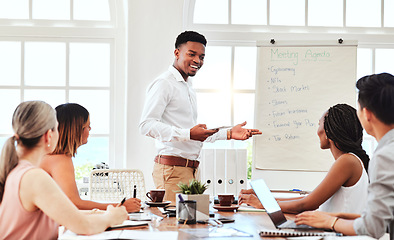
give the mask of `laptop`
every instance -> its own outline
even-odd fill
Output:
[[[307,225],[296,225],[293,220],[287,220],[284,215],[279,205],[275,199],[273,195],[263,179],[259,179],[257,180],[251,181],[250,185],[251,185],[258,198],[264,207],[266,211],[273,223],[277,229],[291,229],[314,230],[324,230],[320,229]]]

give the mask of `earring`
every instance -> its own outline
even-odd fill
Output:
[[[48,147],[50,147],[50,144],[48,144]]]

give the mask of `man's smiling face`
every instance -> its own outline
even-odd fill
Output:
[[[187,80],[187,77],[191,76],[195,76],[197,72],[202,66],[204,61],[205,53],[205,47],[202,43],[189,41],[184,44],[180,45],[179,48],[175,49],[174,53],[176,58],[174,63],[174,67],[179,71],[184,79]]]

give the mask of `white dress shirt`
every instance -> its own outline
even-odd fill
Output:
[[[379,238],[385,234],[387,229],[390,228],[390,240],[394,240],[393,228],[394,226],[394,129],[392,129],[383,136],[379,142],[377,147],[369,164],[368,172],[370,177],[370,184],[368,188],[368,194],[367,205],[361,217],[356,219],[353,224],[354,229],[357,235],[368,235],[375,238]]]
[[[139,127],[140,133],[144,135],[149,136],[156,139],[156,146],[159,155],[166,155],[177,156],[193,160],[198,160],[203,143],[199,141],[190,140],[190,129],[197,124],[197,109],[196,94],[192,86],[192,79],[188,78],[186,82],[177,69],[170,65],[169,69],[157,78],[149,85]],[[224,140],[228,137],[226,130],[221,130],[204,141],[209,142],[213,142],[217,140]]]

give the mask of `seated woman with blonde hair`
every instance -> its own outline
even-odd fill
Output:
[[[110,203],[100,203],[81,199],[78,190],[75,180],[74,166],[72,160],[80,146],[87,143],[90,129],[90,119],[89,112],[81,105],[74,103],[67,103],[58,106],[55,108],[59,125],[59,140],[53,152],[45,157],[41,163],[40,167],[44,169],[51,176],[70,199],[78,208],[87,210],[95,208],[105,210]],[[139,212],[141,205],[140,199],[134,198],[130,198],[125,201],[124,205],[128,212]]]
[[[320,119],[317,134],[320,140],[320,149],[330,149],[332,155],[335,161],[325,177],[322,181],[310,194],[305,197],[289,200],[279,200],[278,202],[283,212],[292,213],[299,213],[308,210],[313,210],[318,209],[322,211],[331,212],[361,213],[366,206],[367,198],[368,178],[367,171],[369,162],[369,158],[362,147],[363,129],[357,115],[356,109],[346,104],[337,104],[326,111]],[[239,201],[258,208],[263,207],[253,191],[254,190],[241,190]]]
[[[58,224],[62,225],[74,232],[80,234],[92,234],[102,232],[107,228],[121,223],[128,218],[127,212],[124,206],[118,207],[108,206],[106,212],[102,214],[87,214],[80,211],[76,207],[63,192],[55,182],[45,171],[38,167],[43,157],[54,150],[58,139],[56,115],[51,106],[41,101],[33,101],[20,103],[13,115],[12,124],[15,135],[9,138],[5,143],[2,150],[0,161],[0,239],[57,239],[58,233]]]

